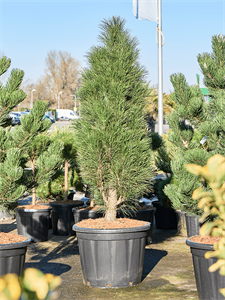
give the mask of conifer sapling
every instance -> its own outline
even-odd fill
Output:
[[[146,71],[139,63],[139,52],[136,38],[132,38],[129,32],[125,27],[125,20],[118,17],[113,17],[108,20],[103,20],[100,27],[101,33],[99,37],[100,45],[93,47],[87,55],[88,66],[82,75],[82,84],[79,94],[81,105],[81,118],[75,123],[79,165],[83,180],[90,188],[94,201],[103,201],[105,210],[105,220],[112,221],[116,219],[116,210],[119,204],[134,204],[136,200],[149,190],[149,181],[153,176],[152,159],[149,140],[147,132],[147,124],[144,118],[145,101],[148,89],[145,79]]]

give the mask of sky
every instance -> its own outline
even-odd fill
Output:
[[[126,28],[130,30],[131,37],[137,37],[139,42],[140,62],[148,72],[146,80],[150,82],[150,86],[158,86],[158,48],[155,37],[157,23],[146,20],[137,20],[133,14],[132,9],[133,5],[132,0],[104,0],[100,1],[88,0],[0,0],[0,54],[8,57],[12,60],[11,68],[19,68],[25,72],[25,80],[29,80],[34,83],[43,76],[45,67],[45,59],[49,50],[64,51],[69,52],[75,59],[79,60],[82,68],[86,68],[86,55],[90,48],[99,44],[98,36],[100,32],[99,25],[103,19],[108,19],[114,16],[120,16],[126,20]],[[162,0],[162,30],[165,40],[163,48],[163,92],[168,93],[173,92],[173,87],[170,81],[170,76],[174,73],[181,73],[185,75],[188,84],[193,85],[197,84],[196,74],[200,74],[200,87],[204,87],[202,74],[197,61],[197,54],[205,52],[211,52],[211,41],[213,35],[225,34],[225,0]]]

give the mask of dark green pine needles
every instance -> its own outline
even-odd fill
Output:
[[[51,124],[50,120],[42,120],[48,104],[43,101],[36,101],[32,110],[29,115],[24,115],[21,119],[21,126],[10,127],[11,120],[8,115],[19,103],[23,101],[26,95],[20,88],[24,75],[23,71],[13,69],[10,76],[5,85],[0,84],[0,203],[2,210],[9,202],[15,202],[26,190],[33,189],[33,204],[35,204],[35,187],[39,185],[42,181],[50,180],[57,168],[61,162],[60,155],[64,146],[58,142],[54,144],[50,142],[48,137],[42,135],[50,128]],[[0,60],[0,75],[7,71],[11,63],[10,59],[3,57]],[[25,167],[32,167],[28,171],[24,172]]]
[[[185,164],[192,163],[202,166],[206,165],[207,161],[212,155],[217,154],[225,155],[225,120],[224,116],[225,108],[225,38],[221,35],[212,37],[212,54],[204,53],[198,55],[198,61],[204,77],[204,85],[208,88],[210,97],[209,102],[205,102],[199,86],[189,86],[183,74],[175,74],[170,77],[174,88],[173,98],[177,105],[172,113],[167,118],[172,131],[168,133],[168,138],[177,148],[177,153],[171,164],[173,175],[171,182],[165,187],[164,191],[173,203],[173,207],[192,214],[201,215],[202,211],[198,208],[198,201],[192,200],[192,193],[198,187],[203,185],[207,190],[207,185],[201,181],[201,178],[189,173],[185,168]]]
[[[132,38],[125,28],[125,21],[119,17],[113,17],[108,20],[103,20],[100,27],[101,31],[99,38],[100,46],[92,47],[87,56],[88,67],[82,75],[82,86],[80,90],[81,112],[81,118],[75,125],[77,131],[78,159],[83,179],[90,187],[95,201],[100,200],[104,202],[106,220],[114,220],[116,216],[116,208],[123,203],[130,203],[148,191],[149,181],[153,176],[153,172],[150,145],[150,141],[147,135],[147,125],[144,119],[145,98],[147,94],[147,86],[144,80],[146,73],[145,69],[138,62],[139,55],[138,44],[136,38]]]

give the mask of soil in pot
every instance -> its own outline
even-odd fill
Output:
[[[131,286],[138,284],[141,281],[143,269],[147,230],[150,228],[150,224],[147,222],[131,219],[122,218],[112,222],[107,221],[103,218],[97,219],[89,219],[83,220],[73,226],[73,230],[75,230],[77,235],[81,262],[83,275],[83,281],[85,285],[101,288],[119,288]]]
[[[208,270],[211,265],[217,262],[217,258],[213,257],[208,259],[205,258],[205,253],[209,251],[213,251],[213,246],[214,242],[218,242],[220,238],[219,237],[203,236],[194,236],[186,240],[186,244],[190,247],[192,255],[194,269],[197,289],[199,298],[201,300],[220,300],[224,299],[223,295],[218,290],[225,287],[225,276],[220,275],[218,270],[214,272],[209,272]]]
[[[12,233],[7,233],[1,232],[0,235],[0,245],[5,244],[10,244],[17,243],[21,242],[29,240],[28,239],[28,238],[23,236]]]
[[[18,234],[21,235],[25,236],[29,238],[33,241],[36,242],[40,242],[47,241],[48,239],[48,235],[49,223],[51,207],[37,204],[38,205],[29,205],[19,206],[16,213],[17,227]]]
[[[126,228],[130,228],[144,226],[148,224],[148,222],[142,221],[137,220],[128,218],[119,218],[114,221],[107,221],[103,218],[100,218],[96,219],[87,219],[83,220],[77,224],[76,225],[76,226],[84,228],[106,229]]]
[[[10,273],[14,273],[18,275],[18,276],[22,275],[23,269],[24,271],[25,257],[26,253],[28,244],[32,241],[31,240],[23,236],[14,234],[12,233],[7,233],[1,232],[0,235],[0,276]]]
[[[221,238],[222,237],[213,237],[209,235],[204,236],[198,235],[194,236],[191,236],[189,240],[196,243],[200,243],[205,244],[212,245],[216,242],[219,242]]]

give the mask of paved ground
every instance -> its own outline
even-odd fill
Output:
[[[39,269],[46,273],[51,273],[61,276],[62,280],[62,284],[58,289],[58,299],[63,300],[69,299],[84,300],[95,299],[93,300],[103,299],[107,300],[116,299],[147,299],[171,300],[194,299],[198,299],[197,295],[190,250],[185,244],[186,236],[178,235],[175,230],[158,230],[154,228],[153,244],[146,246],[143,276],[142,282],[137,286],[119,289],[101,289],[84,286],[82,280],[82,272],[80,262],[78,245],[76,237],[66,236],[54,236],[49,229],[49,240],[41,243],[33,243],[28,246],[25,268],[34,267]],[[15,220],[9,220],[0,222],[0,231],[11,232],[17,233]]]
[[[60,128],[61,130],[63,127],[67,127],[72,125],[72,121],[56,121],[55,124],[54,122],[50,128],[50,130],[54,130],[54,126],[56,126]]]

